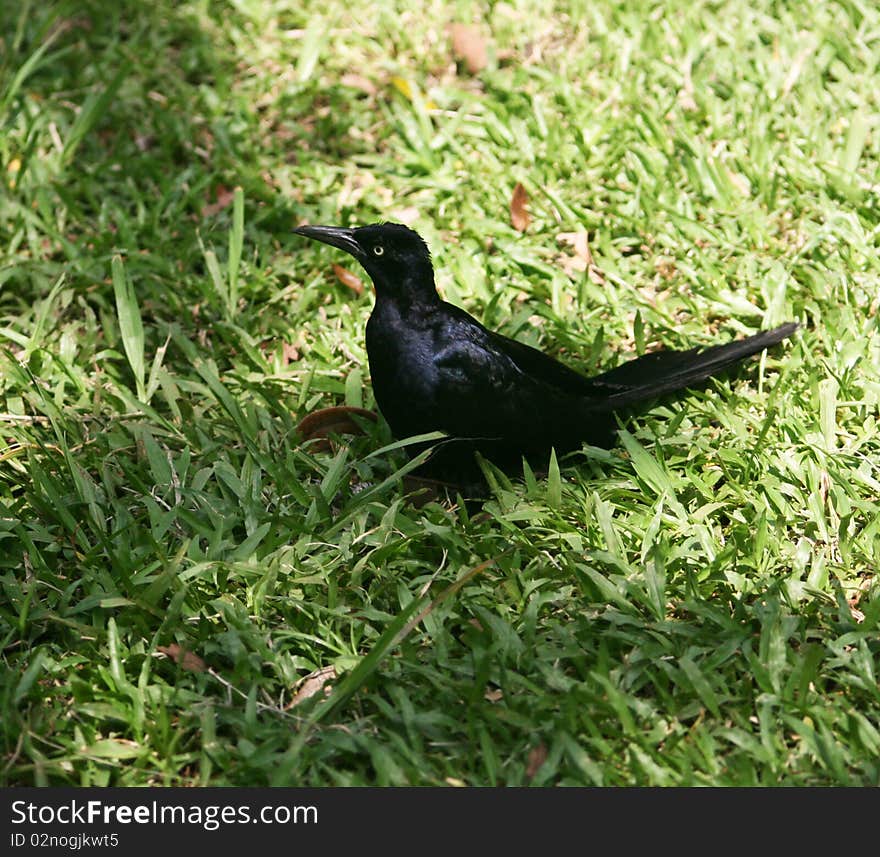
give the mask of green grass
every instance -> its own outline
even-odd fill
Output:
[[[20,3],[0,23],[0,767],[3,784],[880,785],[880,588],[880,378],[878,210],[880,15],[871,3],[659,2],[351,3],[240,0],[106,3]],[[409,502],[398,478],[405,461],[381,423],[327,453],[302,442],[295,429],[302,416],[333,403],[373,407],[363,335],[372,300],[339,284],[331,271],[340,254],[289,235],[298,221],[355,224],[409,216],[431,245],[443,294],[495,327],[591,372],[637,349],[717,342],[792,318],[805,324],[794,342],[629,424],[618,448],[571,454],[547,478],[498,479],[483,508]],[[454,65],[445,25],[476,22],[488,40],[489,66],[474,77]],[[573,271],[558,234],[588,230],[595,270]],[[508,204],[517,181],[528,189],[532,224],[523,235],[511,228]],[[334,693],[291,704],[304,677],[333,667]],[[203,659],[206,671],[185,670],[158,650],[176,644]]]

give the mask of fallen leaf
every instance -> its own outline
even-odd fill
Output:
[[[677,270],[674,261],[667,258],[661,258],[655,261],[655,268],[662,278],[667,281],[672,279],[675,277]]]
[[[338,264],[334,264],[333,269],[334,273],[339,281],[341,283],[359,295],[363,293],[364,287],[363,283],[359,277],[346,268]]]
[[[451,25],[450,32],[452,47],[452,54],[456,61],[462,63],[470,74],[477,74],[486,67],[488,63],[486,41],[476,26],[456,23]]]
[[[485,691],[484,697],[486,700],[494,703],[500,701],[503,697],[503,691],[497,688],[495,689]]]
[[[300,354],[297,348],[293,345],[285,341],[282,345],[282,365],[286,367],[291,362],[297,362],[300,358]]]
[[[588,276],[593,283],[600,286],[604,286],[606,283],[606,279],[604,275],[595,265],[589,267],[589,272]]]
[[[332,434],[350,434],[361,435],[365,433],[355,421],[352,417],[357,416],[374,422],[378,421],[375,412],[360,408],[344,406],[338,406],[321,409],[313,412],[301,420],[297,427],[297,431],[305,441],[328,437]]]
[[[234,189],[229,189],[222,185],[218,185],[215,194],[215,202],[204,205],[201,210],[201,214],[202,218],[213,217],[231,204],[234,198]]]
[[[528,201],[528,195],[524,187],[521,183],[517,183],[514,189],[510,204],[510,214],[513,227],[519,232],[523,232],[528,228],[530,221],[530,216],[527,209]]]
[[[557,234],[556,238],[557,242],[569,246],[573,249],[575,254],[566,266],[567,272],[574,271],[584,272],[594,262],[588,243],[588,234],[585,230],[577,232],[561,233]]]
[[[412,225],[419,218],[420,214],[419,209],[413,206],[403,208],[395,209],[390,212],[390,220],[408,226]]]
[[[157,646],[157,651],[164,654],[187,671],[198,672],[206,672],[207,666],[203,660],[197,655],[183,648],[175,643],[173,643],[168,646]]]
[[[341,77],[340,82],[345,86],[356,89],[368,95],[372,96],[377,93],[377,88],[374,83],[367,78],[359,74],[353,73],[347,73]]]
[[[574,251],[574,256],[561,255],[558,260],[566,274],[570,276],[587,271],[590,279],[593,283],[601,286],[606,283],[605,277],[596,265],[588,242],[588,234],[585,230],[580,232],[559,233],[556,237],[558,243],[570,246]]]
[[[858,623],[862,623],[865,619],[865,614],[860,610],[856,608],[860,602],[862,595],[870,589],[873,583],[873,577],[862,579],[857,589],[847,598],[853,619]]]
[[[546,760],[548,753],[546,745],[542,742],[530,749],[527,760],[526,777],[530,780],[534,777]]]
[[[313,696],[323,689],[325,693],[329,692],[330,688],[324,688],[327,683],[336,679],[337,675],[335,668],[331,665],[314,671],[303,678],[296,684],[296,691],[287,708],[291,708],[299,704]]]

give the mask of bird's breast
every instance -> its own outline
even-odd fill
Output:
[[[435,402],[437,379],[437,370],[434,363],[434,343],[432,333],[416,325],[399,323],[393,315],[389,318],[374,313],[367,324],[366,343],[373,389],[377,405],[396,436],[406,436],[435,430],[441,427],[436,424]]]

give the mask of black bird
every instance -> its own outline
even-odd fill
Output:
[[[536,349],[487,329],[463,310],[441,300],[437,292],[429,249],[418,233],[401,224],[387,223],[353,228],[302,225],[293,232],[346,251],[360,263],[374,282],[376,299],[366,327],[366,345],[376,403],[397,438],[440,430],[460,440],[448,445],[432,458],[431,475],[453,482],[478,478],[472,450],[477,450],[503,468],[520,467],[523,456],[545,466],[551,446],[560,454],[586,443],[607,448],[614,442],[615,413],[698,383],[788,337],[799,327],[792,322],[731,343],[684,351],[660,351],[642,356],[589,379]]]

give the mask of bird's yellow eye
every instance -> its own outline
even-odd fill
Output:
[[[382,256],[384,253],[384,247],[381,245],[378,245],[374,246],[373,251],[376,256]]]

